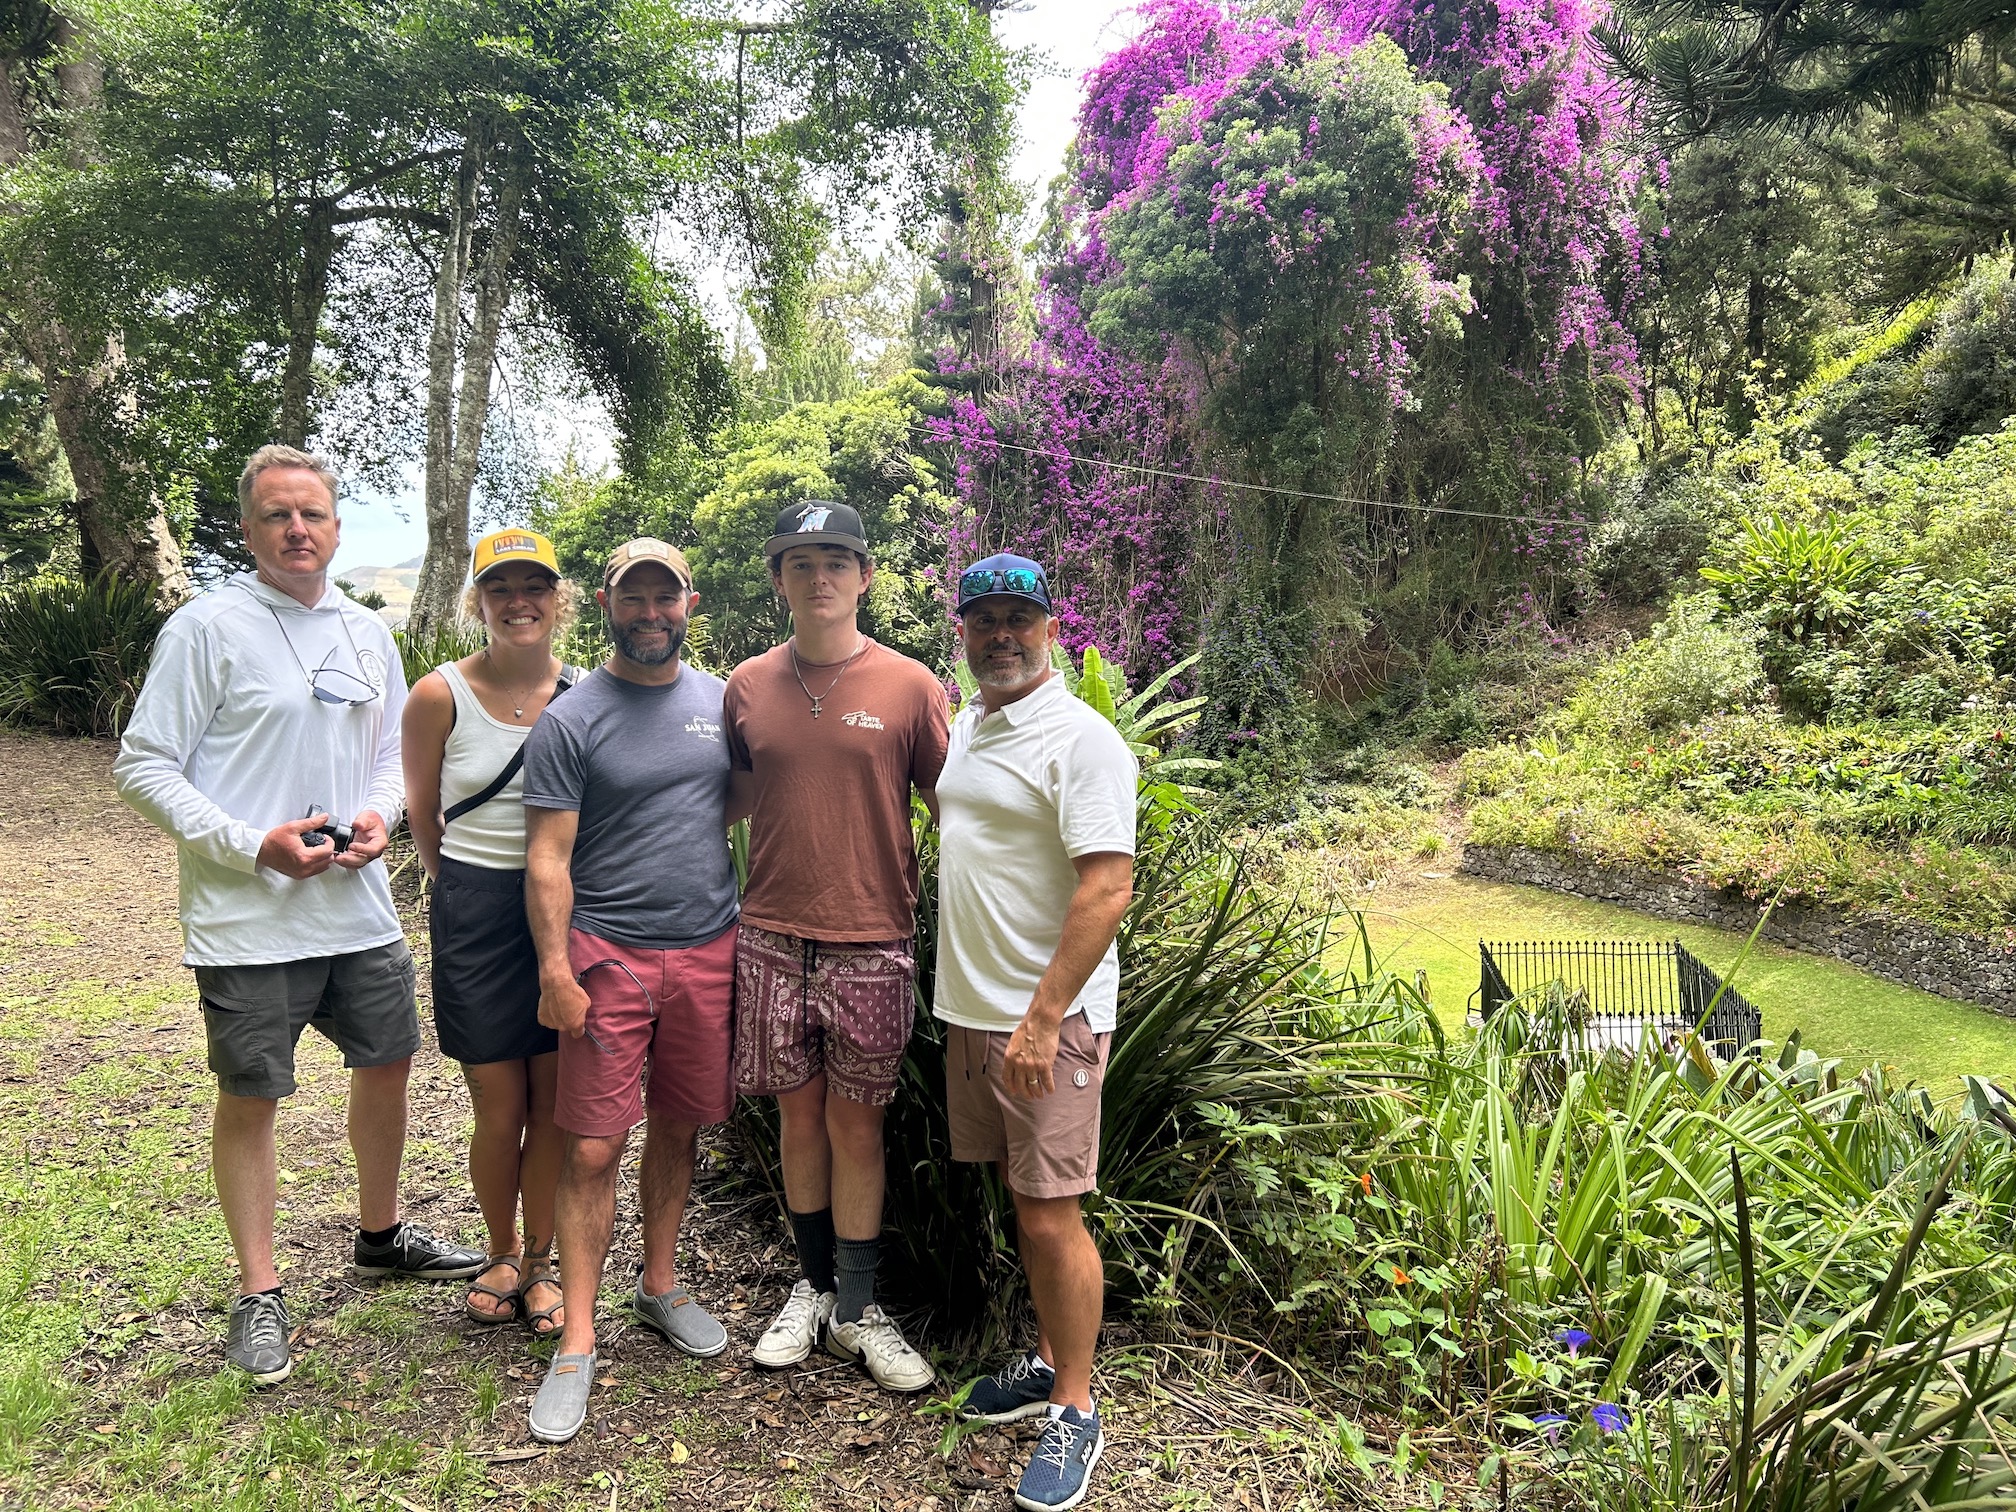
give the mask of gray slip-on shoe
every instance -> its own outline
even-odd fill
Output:
[[[291,1326],[283,1299],[277,1295],[262,1293],[239,1297],[231,1307],[225,1350],[227,1361],[247,1372],[259,1385],[274,1385],[288,1378],[292,1367],[289,1339]]]
[[[558,1444],[566,1443],[579,1432],[585,1421],[598,1360],[598,1354],[592,1350],[584,1354],[555,1354],[529,1413],[529,1428],[533,1438],[543,1443]]]
[[[646,1294],[640,1274],[631,1305],[639,1320],[683,1353],[696,1358],[712,1358],[727,1349],[728,1337],[725,1328],[698,1303],[684,1286],[675,1284],[670,1292],[657,1296]]]

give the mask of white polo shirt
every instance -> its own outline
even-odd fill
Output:
[[[1078,880],[1073,858],[1096,853],[1135,853],[1138,765],[1113,724],[1070,692],[1055,672],[1037,690],[989,715],[976,697],[952,720],[948,753],[936,787],[941,827],[935,1016],[951,1023],[984,1031],[1011,1032],[1020,1024],[1060,942],[1066,913]],[[1119,974],[1117,950],[1112,945],[1068,1011],[1083,1011],[1094,1033],[1115,1028]]]

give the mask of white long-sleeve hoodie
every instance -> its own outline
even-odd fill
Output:
[[[267,964],[364,950],[396,941],[403,933],[382,861],[357,870],[333,867],[310,879],[291,879],[256,864],[265,832],[318,808],[347,823],[367,808],[394,826],[402,811],[401,718],[406,691],[401,661],[383,621],[332,587],[313,609],[243,572],[213,592],[176,610],[162,630],[113,770],[120,797],[179,843],[181,916],[187,965]],[[381,695],[355,707],[317,700],[309,676],[324,665],[379,689]],[[330,675],[323,686],[361,697],[347,678]]]

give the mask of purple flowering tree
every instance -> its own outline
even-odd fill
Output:
[[[1464,557],[1475,593],[1527,588],[1580,550],[1587,462],[1633,378],[1633,355],[1618,320],[1636,285],[1635,174],[1623,147],[1629,121],[1589,42],[1601,6],[1580,0],[1312,0],[1299,14],[1267,15],[1194,0],[1149,0],[1139,35],[1088,75],[1071,180],[1059,208],[1064,252],[1044,273],[1034,343],[999,360],[987,383],[939,429],[953,446],[963,514],[953,552],[1012,544],[1049,554],[1071,591],[1066,634],[1120,653],[1137,673],[1167,662],[1205,631],[1225,687],[1249,690],[1213,718],[1222,739],[1257,735],[1258,711],[1358,680],[1380,596],[1437,547]]]

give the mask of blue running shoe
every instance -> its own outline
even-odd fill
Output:
[[[1061,1416],[1050,1419],[1034,1456],[1022,1475],[1013,1503],[1026,1512],[1063,1512],[1078,1505],[1088,1493],[1090,1475],[1103,1452],[1104,1441],[1097,1414],[1083,1415],[1073,1406],[1065,1406]]]
[[[1019,1355],[1002,1370],[973,1384],[961,1409],[961,1416],[967,1420],[1006,1423],[1040,1415],[1046,1411],[1055,1380],[1054,1372],[1030,1351]]]

